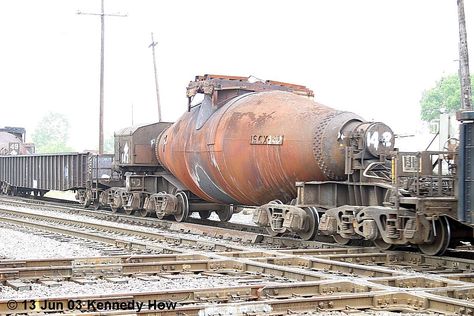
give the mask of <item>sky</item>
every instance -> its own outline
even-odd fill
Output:
[[[420,133],[421,127],[419,102],[424,90],[433,87],[442,76],[458,72],[458,28],[456,0],[292,0],[167,1],[149,0],[105,0],[105,13],[122,13],[128,17],[107,17],[105,28],[105,134],[107,138],[117,130],[133,124],[151,123],[158,120],[150,36],[152,31],[157,42],[156,55],[163,120],[174,121],[187,109],[186,86],[196,75],[213,74],[249,76],[304,85],[315,91],[315,100],[337,109],[355,112],[368,120],[384,121],[398,134]],[[28,141],[44,114],[51,112],[63,113],[70,122],[70,145],[77,150],[96,149],[98,145],[100,39],[100,20],[98,16],[78,15],[77,11],[100,12],[100,0],[0,0],[0,105],[3,111],[0,117],[0,126],[21,126],[26,128]],[[470,54],[474,51],[474,1],[466,0],[465,7]]]

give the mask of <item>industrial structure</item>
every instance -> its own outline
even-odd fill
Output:
[[[187,86],[188,111],[174,124],[164,122],[123,129],[115,134],[114,155],[70,154],[0,156],[0,180],[3,193],[21,195],[42,195],[49,190],[75,190],[79,201],[85,205],[147,216],[153,214],[160,218],[171,215],[178,221],[185,221],[192,212],[198,212],[201,218],[207,218],[215,211],[222,221],[227,221],[243,207],[254,207],[254,222],[267,228],[270,235],[292,234],[306,240],[313,240],[325,235],[332,236],[338,243],[347,244],[354,240],[370,240],[382,250],[401,245],[416,245],[425,253],[432,255],[442,254],[449,245],[461,240],[468,241],[473,237],[470,208],[459,209],[467,195],[460,194],[469,181],[461,176],[458,160],[464,149],[453,148],[449,151],[399,152],[395,147],[395,136],[389,126],[379,122],[368,122],[354,113],[338,111],[313,101],[313,92],[303,86],[271,81],[250,82],[246,77],[206,75],[197,77]],[[192,101],[199,95],[203,101],[196,103]]]

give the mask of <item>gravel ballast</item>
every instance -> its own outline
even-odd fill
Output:
[[[101,254],[99,250],[89,248],[82,245],[64,241],[64,242],[41,236],[36,231],[36,234],[23,232],[16,229],[10,229],[4,225],[0,227],[0,257],[4,257],[10,259],[25,259],[48,258],[86,257],[91,257],[100,256]]]

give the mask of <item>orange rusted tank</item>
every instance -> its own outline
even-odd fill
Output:
[[[249,205],[261,205],[275,199],[287,202],[296,197],[295,182],[315,180],[338,180],[344,178],[344,147],[341,142],[344,129],[351,129],[363,122],[360,117],[352,113],[339,111],[315,102],[310,97],[313,93],[298,86],[269,82],[251,84],[233,77],[229,79],[206,78],[188,88],[188,96],[192,97],[197,93],[204,93],[204,99],[199,105],[192,107],[174,124],[158,137],[156,149],[157,159],[177,178],[196,195],[208,201],[226,204]]]

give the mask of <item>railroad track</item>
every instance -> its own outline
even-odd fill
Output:
[[[339,312],[348,314],[367,311],[385,311],[474,315],[474,260],[449,257],[432,257],[409,251],[382,252],[372,247],[340,247],[334,244],[317,243],[307,244],[294,243],[286,247],[252,243],[239,237],[207,236],[197,238],[189,233],[189,228],[178,232],[164,227],[133,226],[81,218],[78,214],[54,215],[16,209],[2,209],[0,215],[2,224],[44,231],[54,235],[68,236],[143,252],[148,254],[131,253],[98,257],[13,260],[0,259],[0,314],[32,312],[31,306],[21,303],[34,301],[35,308],[46,307],[42,312],[59,312],[64,314],[99,315],[123,315],[132,313],[142,315],[212,315],[245,314],[249,315],[315,312]],[[97,308],[103,304],[123,304],[133,302],[142,304],[139,313],[135,305],[132,309],[122,310]],[[64,295],[65,288],[82,295]],[[47,297],[36,294],[47,288]],[[8,305],[11,300],[17,302],[14,310]],[[171,307],[165,303],[177,303]]]
[[[98,210],[86,209],[74,201],[66,200],[60,200],[53,198],[32,198],[4,196],[0,196],[0,205],[9,205],[17,207],[25,207],[31,209],[54,211],[74,215],[81,215],[97,219],[145,227],[158,228],[179,233],[186,233],[233,240],[237,242],[259,244],[266,247],[285,248],[321,248],[346,247],[343,245],[336,244],[331,237],[319,236],[317,241],[308,241],[302,240],[295,236],[274,237],[267,234],[267,232],[264,228],[252,225],[237,223],[216,221],[207,219],[189,218],[187,222],[177,222],[173,220],[159,219],[151,217],[143,217],[136,215],[129,215],[102,210]],[[461,258],[469,258],[474,259],[474,252],[471,246],[461,246],[455,249],[448,248],[446,255]],[[373,243],[369,241],[355,240],[350,243],[351,246],[357,246],[374,247]],[[403,247],[402,250],[411,250],[410,247]]]
[[[230,241],[224,242],[216,242],[209,244],[205,236],[198,238],[186,236],[186,233],[174,234],[164,231],[156,232],[156,230],[148,229],[144,227],[133,227],[129,225],[118,224],[110,226],[110,222],[103,221],[101,222],[91,219],[87,220],[76,220],[62,216],[47,215],[11,209],[0,209],[0,220],[4,223],[8,223],[54,233],[115,245],[121,245],[129,249],[153,249],[165,253],[179,253],[183,251],[183,247],[201,249],[229,251],[242,249],[234,242],[234,247]]]
[[[92,216],[99,218],[116,218],[121,221],[148,226],[163,226],[170,226],[177,221],[164,219],[160,220],[154,217],[144,217],[137,215],[128,215],[119,212],[113,213],[109,210],[94,210],[84,207],[75,201],[43,197],[42,198],[36,197],[22,197],[0,196],[0,203],[14,203],[17,205],[24,205],[31,208],[34,205],[46,206],[55,210],[65,212],[74,212],[77,214]],[[189,217],[185,223],[189,223],[215,227],[236,230],[236,231],[249,232],[259,234],[266,234],[266,230],[264,228],[254,225],[230,222],[225,222],[207,219],[202,219],[193,217]]]
[[[462,315],[471,315],[474,311],[474,291],[473,274],[465,273],[474,267],[474,261],[468,260],[450,269],[449,264],[443,272],[439,268],[451,259],[429,257],[419,254],[396,252],[383,254],[377,253],[363,253],[362,248],[358,248],[366,258],[373,255],[372,259],[357,263],[340,262],[328,248],[301,255],[302,250],[284,251],[256,251],[248,250],[221,253],[102,257],[98,258],[64,258],[37,260],[0,260],[0,271],[1,281],[11,287],[27,287],[37,283],[44,287],[61,281],[74,282],[82,285],[95,282],[126,283],[133,279],[139,279],[148,282],[156,282],[156,290],[148,291],[90,294],[70,296],[51,296],[47,298],[27,297],[24,290],[9,298],[18,302],[33,299],[38,306],[51,306],[51,310],[57,311],[60,305],[65,312],[70,301],[81,302],[73,308],[77,311],[94,312],[87,302],[120,303],[133,301],[143,303],[144,310],[139,315],[151,315],[156,312],[149,302],[176,302],[176,309],[159,311],[166,316],[182,312],[188,315],[227,315],[232,311],[246,311],[252,314],[268,313],[285,314],[289,311],[297,312],[310,311],[381,311],[426,312]],[[194,282],[194,287],[178,285],[187,278],[195,279],[202,284],[208,283],[210,278],[227,280],[226,286],[199,286]],[[9,313],[8,300],[0,298],[0,313],[5,314]],[[175,288],[162,290],[164,280],[173,280]],[[15,312],[29,312],[28,308],[18,306]],[[356,249],[339,249],[335,252],[354,252]]]
[[[77,203],[60,203],[56,201],[25,198],[2,196],[0,199],[0,204],[33,209],[55,211],[67,214],[88,216],[97,219],[145,227],[159,228],[179,233],[187,233],[234,240],[237,242],[260,244],[274,247],[291,248],[310,248],[333,247],[344,247],[335,244],[332,238],[321,236],[320,241],[306,241],[289,236],[285,237],[273,237],[267,234],[266,230],[261,227],[244,224],[191,218],[186,222],[179,222],[168,220],[149,217],[142,217],[109,212],[102,210],[96,210],[86,209],[80,206],[76,206]],[[369,242],[359,244],[372,246],[373,245]]]

